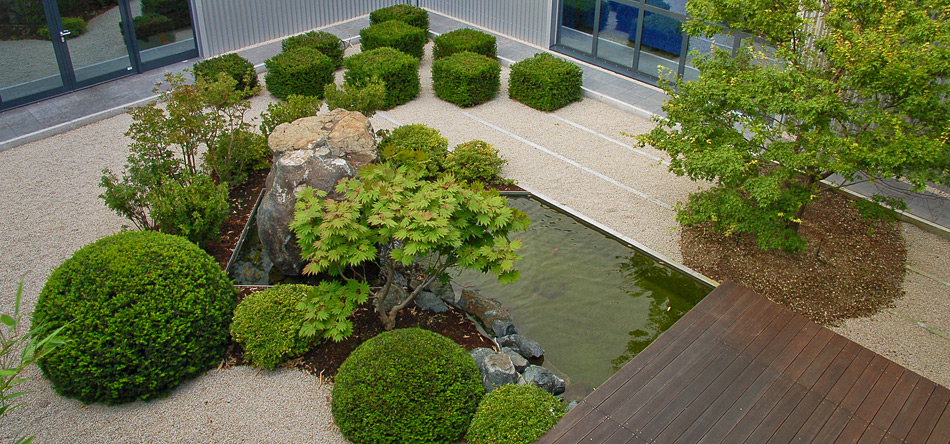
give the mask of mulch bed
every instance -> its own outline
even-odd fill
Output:
[[[906,247],[897,222],[865,220],[847,199],[836,193],[825,190],[818,201],[807,206],[800,230],[808,245],[804,253],[792,254],[781,251],[760,251],[751,235],[742,234],[726,237],[715,231],[707,224],[683,228],[680,244],[685,264],[716,280],[728,278],[821,324],[836,325],[845,319],[872,315],[894,303],[902,294],[901,286],[905,271]]]

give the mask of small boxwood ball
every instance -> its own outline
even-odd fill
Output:
[[[418,73],[419,59],[390,47],[383,47],[361,52],[346,58],[343,63],[347,70],[344,74],[345,83],[358,87],[369,84],[376,78],[384,82],[386,89],[386,103],[382,109],[387,110],[408,102],[418,96],[420,89],[420,81]]]
[[[312,287],[305,285],[292,284],[277,286],[253,293],[244,298],[235,310],[231,331],[233,338],[243,346],[245,356],[255,365],[270,369],[274,368],[285,359],[304,353],[319,341],[320,336],[302,337],[298,333],[305,319],[305,310],[298,308],[297,304],[305,299]]]
[[[366,27],[360,31],[361,45],[362,50],[370,50],[382,47],[392,47],[418,59],[423,57],[425,44],[427,40],[425,32],[421,29],[397,20],[393,20]]]
[[[454,443],[461,439],[468,428],[478,403],[484,392],[479,371],[473,360],[463,348],[439,334],[416,328],[407,328],[383,333],[365,342],[352,353],[341,366],[335,378],[331,404],[334,419],[343,434],[355,444],[402,443]]]
[[[258,84],[258,77],[253,64],[248,60],[235,53],[230,53],[195,63],[193,74],[196,79],[201,78],[211,81],[217,80],[219,73],[225,73],[236,81],[235,89],[239,91],[256,88]]]
[[[435,61],[432,66],[433,88],[436,95],[442,99],[462,107],[471,107],[488,101],[496,96],[500,86],[500,66],[497,60],[472,52],[464,51]]]
[[[467,28],[461,28],[438,36],[433,39],[433,58],[437,60],[464,51],[469,51],[480,54],[493,59],[497,58],[497,46],[496,39],[493,35],[483,32]]]
[[[504,385],[488,393],[480,403],[466,436],[468,444],[527,444],[535,441],[558,422],[567,410],[562,402],[549,393],[534,385]]]
[[[511,66],[509,82],[509,97],[533,108],[543,111],[553,111],[581,99],[582,87],[582,72],[581,68],[568,61],[556,57],[547,53],[539,53],[534,56],[516,63]]]
[[[308,47],[298,47],[289,51],[280,53],[264,62],[268,71],[265,77],[266,88],[276,97],[285,99],[292,94],[323,98],[325,84],[333,83],[336,64],[332,59],[315,49]]]
[[[399,4],[379,9],[371,12],[369,16],[370,21],[370,25],[374,25],[392,20],[398,20],[421,29],[427,34],[429,29],[429,22],[428,13],[425,9],[406,4]]]
[[[228,330],[235,303],[235,293],[232,284],[215,260],[208,254],[184,238],[152,231],[124,232],[107,237],[83,247],[53,271],[39,297],[32,320],[39,337],[65,325],[61,336],[68,341],[39,362],[40,367],[58,393],[87,403],[98,402],[111,404],[163,396],[183,381],[217,365],[224,356],[229,340]]]

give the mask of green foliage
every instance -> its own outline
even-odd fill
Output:
[[[267,68],[265,80],[268,91],[276,97],[281,99],[285,99],[292,94],[322,98],[324,86],[334,81],[335,62],[318,50],[308,47],[299,47],[289,51],[280,53],[264,62]]]
[[[75,38],[83,34],[87,31],[87,22],[83,19],[79,17],[62,17],[61,22],[64,29],[70,31],[70,34],[66,36],[66,39],[70,39]],[[51,38],[48,27],[44,26],[37,30],[37,34],[45,40],[50,40]]]
[[[408,328],[383,333],[365,342],[356,349],[340,367],[333,386],[331,406],[335,422],[346,437],[355,444],[412,443],[453,443],[458,441],[467,430],[484,390],[481,383],[481,376],[473,360],[463,348],[439,334],[415,328]]]
[[[286,101],[282,101],[269,104],[266,111],[261,114],[261,120],[260,129],[265,141],[277,126],[283,123],[289,123],[301,118],[313,116],[317,115],[322,105],[321,100],[316,97],[291,94],[286,99]]]
[[[243,129],[233,131],[225,132],[219,136],[217,144],[210,147],[205,153],[205,165],[214,175],[220,184],[227,184],[227,188],[234,188],[246,182],[248,172],[257,169],[264,169],[270,167],[271,153],[266,140],[261,134]]]
[[[257,92],[258,78],[253,64],[246,59],[235,53],[227,54],[200,61],[194,64],[193,73],[196,79],[200,77],[210,81],[217,79],[218,73],[224,73],[236,81],[235,89],[243,91]]]
[[[363,28],[360,32],[361,49],[365,51],[383,47],[392,47],[421,60],[424,53],[424,46],[427,41],[426,31],[398,20],[392,20]]]
[[[504,385],[493,390],[484,397],[479,405],[466,436],[468,444],[528,444],[538,439],[549,429],[567,412],[563,402],[537,386],[529,384],[527,385]]]
[[[345,83],[356,86],[369,84],[375,78],[381,79],[386,86],[386,101],[383,110],[387,110],[408,102],[418,96],[420,88],[420,82],[418,72],[419,59],[389,47],[383,47],[356,54],[345,59],[344,64],[347,70],[344,74]]]
[[[498,150],[486,142],[478,140],[474,140],[457,145],[448,155],[445,161],[445,170],[454,175],[457,179],[471,183],[498,184],[508,184],[512,182],[501,177],[501,171],[507,161],[500,156]]]
[[[188,0],[141,0],[141,6],[143,15],[154,14],[165,16],[169,18],[174,24],[174,29],[186,27],[191,25],[190,9]]]
[[[487,33],[467,28],[461,28],[441,35],[434,38],[433,57],[436,60],[461,52],[468,51],[483,55],[494,60],[497,56],[497,46],[495,36]]]
[[[343,88],[338,88],[336,84],[330,84],[326,85],[324,94],[326,98],[327,104],[330,110],[341,108],[351,111],[357,111],[368,117],[373,116],[377,110],[385,106],[386,100],[386,88],[384,83],[378,78],[373,78],[367,83],[358,85],[351,83],[344,83]]]
[[[28,331],[23,331],[22,315],[20,311],[23,283],[22,278],[18,285],[14,303],[14,314],[0,314],[0,345],[0,422],[13,410],[23,405],[17,398],[29,392],[24,391],[13,392],[14,388],[30,379],[20,377],[21,373],[28,367],[43,358],[65,342],[61,335],[64,326],[48,331],[43,337],[37,334],[41,326],[35,325]],[[15,439],[14,444],[28,443],[33,439],[32,436]]]
[[[409,165],[420,167],[425,176],[434,177],[443,170],[443,165],[448,154],[448,140],[437,130],[422,124],[411,124],[398,127],[393,130],[385,137],[381,139],[378,145],[382,160],[387,161],[396,166]]]
[[[429,28],[429,22],[428,13],[425,9],[405,4],[399,4],[379,9],[371,12],[369,16],[371,26],[393,20],[398,20],[423,30],[427,35]]]
[[[670,171],[696,180],[713,181],[714,187],[692,195],[679,209],[678,220],[686,225],[708,222],[725,234],[751,233],[761,247],[800,251],[806,246],[797,231],[807,204],[817,197],[820,180],[837,173],[848,181],[904,178],[920,190],[929,182],[950,184],[950,148],[948,144],[950,105],[950,21],[935,17],[927,5],[905,0],[884,3],[861,0],[836,0],[819,5],[810,1],[775,3],[760,1],[701,0],[687,4],[695,20],[686,25],[690,33],[722,33],[724,29],[703,23],[719,23],[770,41],[770,48],[748,38],[736,57],[720,50],[693,59],[700,73],[698,81],[660,84],[670,96],[655,130],[639,137],[641,144],[649,144],[671,155]],[[804,18],[816,13],[823,14],[824,32],[818,36]]]
[[[272,369],[284,360],[304,353],[318,342],[319,337],[304,337],[297,333],[306,313],[298,307],[298,303],[304,300],[312,290],[312,286],[293,284],[291,285],[280,285],[250,294],[241,301],[235,309],[230,331],[232,336],[243,348],[245,357],[257,366]]]
[[[464,51],[434,61],[432,67],[433,88],[436,95],[442,99],[462,107],[474,106],[490,100],[496,96],[500,85],[500,73],[501,69],[498,61],[476,53]]]
[[[149,196],[151,207],[151,216],[158,230],[164,233],[182,236],[199,245],[205,246],[218,235],[220,226],[227,217],[229,210],[227,199],[228,189],[226,184],[216,185],[208,175],[185,175],[186,180],[166,182]]]
[[[70,340],[39,361],[39,365],[58,393],[85,402],[121,403],[140,399],[147,400],[165,395],[182,381],[213,367],[223,358],[229,339],[228,328],[234,306],[234,289],[224,272],[212,257],[183,238],[155,232],[140,231],[119,233],[99,240],[80,249],[53,271],[39,297],[32,319],[40,338],[64,326],[62,335]]]
[[[303,311],[304,317],[302,322],[298,323],[300,336],[327,339],[338,342],[348,338],[353,332],[352,322],[348,319],[353,313],[357,307],[367,301],[369,292],[369,284],[359,281],[351,280],[344,284],[333,281],[323,281],[316,287],[308,291],[303,300],[297,303],[296,308]]]
[[[507,200],[495,191],[480,190],[455,181],[451,175],[445,175],[433,181],[421,180],[421,173],[414,168],[401,167],[397,169],[385,164],[361,168],[359,179],[343,179],[335,190],[344,196],[343,200],[322,199],[325,193],[306,188],[299,193],[291,228],[296,234],[304,258],[309,261],[303,272],[309,274],[325,272],[339,276],[346,268],[381,259],[377,245],[391,246],[389,259],[407,265],[425,256],[431,259],[417,277],[421,282],[406,299],[388,311],[379,308],[393,283],[391,271],[385,278],[386,284],[371,295],[377,304],[380,317],[387,329],[393,329],[397,313],[412,301],[414,297],[436,279],[442,279],[449,266],[494,273],[504,284],[520,277],[513,263],[521,257],[515,253],[521,246],[520,241],[508,241],[508,233],[526,229],[530,221],[523,212],[507,206]]]
[[[176,27],[172,19],[162,15],[151,13],[153,14],[145,14],[133,18],[133,23],[136,39],[141,40],[145,40],[155,35],[174,30]],[[120,29],[123,29],[120,22]]]
[[[324,31],[311,31],[290,37],[282,41],[282,51],[286,52],[299,47],[309,47],[319,51],[334,61],[336,69],[342,68],[343,64],[344,46],[342,40],[334,34]]]
[[[556,57],[547,53],[538,53],[533,57],[523,60],[512,65],[509,80],[509,97],[533,108],[543,111],[553,111],[576,101],[581,100],[582,72],[581,68],[568,61]]]

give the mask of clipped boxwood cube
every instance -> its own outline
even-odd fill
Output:
[[[497,57],[497,45],[495,36],[487,33],[467,28],[463,28],[440,35],[434,38],[433,58],[437,60],[464,51],[470,51],[494,59]]]
[[[360,31],[361,47],[363,51],[384,47],[391,47],[417,58],[421,59],[424,53],[424,48],[427,38],[424,30],[397,20],[392,20],[365,28]]]
[[[301,34],[290,37],[282,41],[282,49],[284,52],[301,47],[309,47],[317,50],[334,60],[338,69],[343,66],[344,46],[343,42],[340,38],[333,34],[325,31],[311,31],[306,33]]]
[[[370,26],[392,20],[398,20],[419,28],[428,34],[429,26],[429,22],[428,13],[425,9],[405,4],[399,4],[392,6],[383,8],[370,12]]]
[[[202,78],[213,82],[217,77],[219,73],[225,73],[236,81],[235,89],[241,91],[257,87],[258,83],[258,78],[253,64],[248,60],[235,53],[230,53],[195,63],[193,70],[195,79]]]
[[[356,86],[365,85],[373,81],[374,76],[386,84],[386,102],[382,109],[387,110],[412,100],[419,94],[420,82],[418,71],[419,59],[416,58],[390,47],[383,47],[356,54],[345,59],[344,64],[347,70],[344,75],[345,83]]]
[[[509,80],[509,97],[533,108],[544,111],[553,111],[581,99],[582,73],[581,68],[568,61],[555,57],[547,53],[539,53],[534,56],[512,65]]]
[[[500,84],[500,66],[497,60],[472,52],[464,51],[435,61],[432,66],[433,90],[438,97],[461,107],[468,107],[480,104],[492,99],[497,94]]]
[[[276,97],[284,99],[293,94],[322,98],[325,85],[334,82],[335,61],[314,48],[300,47],[277,55],[265,61],[267,72],[265,79],[267,89]]]

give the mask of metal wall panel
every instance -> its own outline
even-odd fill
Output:
[[[551,18],[553,7],[553,0],[418,0],[418,6],[485,28],[498,33],[502,34],[546,48],[552,44],[551,35]]]

